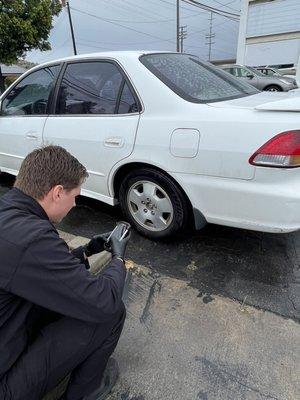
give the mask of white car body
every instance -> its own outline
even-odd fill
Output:
[[[139,57],[148,52],[112,52],[76,56],[61,60],[60,63],[81,60],[112,60],[120,65],[130,81],[142,105],[142,111],[130,114],[90,115],[0,116],[0,170],[16,175],[23,159],[31,150],[44,144],[55,144],[63,146],[74,155],[86,166],[90,176],[83,186],[82,194],[112,205],[117,203],[113,181],[121,168],[132,165],[136,168],[145,165],[159,169],[172,178],[185,193],[194,210],[195,224],[198,229],[206,222],[267,232],[288,232],[300,229],[300,168],[270,168],[251,165],[248,160],[256,150],[269,140],[281,132],[300,129],[300,95],[298,90],[287,93],[274,93],[264,92],[236,99],[210,103],[192,103],[178,96],[139,61]],[[33,71],[55,62],[34,67],[17,81]],[[10,87],[1,97],[2,102],[11,89]]]

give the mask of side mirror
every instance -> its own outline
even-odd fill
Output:
[[[246,76],[247,78],[252,79],[254,78],[254,75],[250,73],[249,72]]]

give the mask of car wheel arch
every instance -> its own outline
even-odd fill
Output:
[[[278,90],[279,91],[283,91],[283,89],[280,85],[276,84],[270,84],[263,88],[263,91],[267,91],[270,89],[268,88],[274,87],[275,89],[275,86]]]
[[[119,192],[122,180],[128,174],[137,168],[142,169],[149,169],[160,172],[166,175],[170,179],[174,182],[181,191],[185,197],[189,208],[189,215],[192,220],[190,221],[195,227],[195,223],[193,207],[189,198],[187,194],[178,181],[171,175],[161,168],[152,164],[147,163],[143,162],[133,162],[124,164],[117,169],[114,174],[112,184],[114,197],[119,200]]]

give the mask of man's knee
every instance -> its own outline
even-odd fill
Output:
[[[126,308],[122,300],[120,307],[120,318],[124,320],[125,320],[126,316]]]
[[[126,315],[126,309],[124,304],[122,300],[119,311],[119,316],[117,322],[116,326],[117,325],[121,325],[119,326],[123,327],[125,321]]]
[[[105,324],[108,329],[109,334],[108,332],[107,338],[108,337],[112,335],[116,335],[120,336],[120,335],[122,331],[126,316],[126,310],[125,306],[123,302],[121,302],[118,312],[111,316],[111,320],[109,321]],[[99,324],[95,326],[95,332],[96,336],[98,336],[98,332],[103,335],[103,324]]]

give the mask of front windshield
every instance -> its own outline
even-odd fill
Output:
[[[157,53],[140,56],[140,61],[156,76],[166,85],[177,94],[186,100],[196,103],[222,101],[259,93],[259,91],[247,83],[241,81],[222,70],[208,63],[201,61],[195,56],[186,54],[170,53]]]
[[[247,69],[254,73],[255,75],[265,77],[266,75],[256,69],[252,67],[247,66]]]

